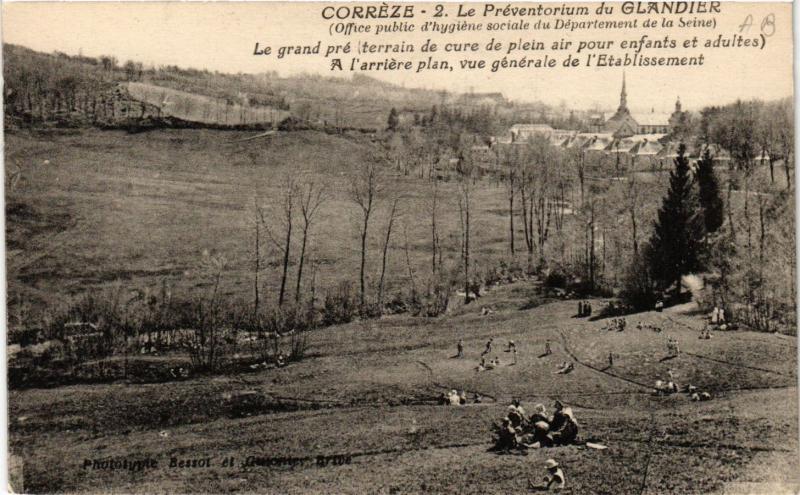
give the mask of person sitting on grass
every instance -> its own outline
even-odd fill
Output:
[[[529,417],[529,422],[532,424],[542,421],[549,424],[549,420],[546,415],[546,409],[544,405],[539,403],[534,406],[534,411],[530,418]]]
[[[512,401],[512,405],[514,405],[519,413],[523,419],[524,420],[526,420],[526,412],[521,404],[521,402],[518,398],[514,398]]]
[[[555,445],[567,445],[573,443],[577,437],[578,431],[578,424],[570,407],[564,407],[560,401],[555,401],[555,412],[552,420],[549,425],[550,429],[550,437]]]
[[[519,412],[517,408],[513,404],[508,407],[507,419],[508,418],[512,427],[516,429],[522,425],[523,421],[523,417]]]
[[[706,401],[711,400],[711,395],[707,392],[695,392],[691,394],[691,400],[694,401]]]
[[[494,447],[490,450],[509,453],[508,452],[518,447],[518,441],[516,431],[513,427],[508,417],[507,417],[502,420],[500,427],[495,423],[493,427],[497,436]]]
[[[543,478],[546,485],[545,489],[548,490],[552,489],[559,490],[565,488],[566,483],[564,474],[558,463],[553,459],[547,459],[545,464],[548,474]]]

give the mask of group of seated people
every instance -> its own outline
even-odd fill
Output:
[[[536,405],[532,414],[528,417],[519,400],[515,399],[509,407],[507,415],[502,421],[500,425],[493,424],[496,435],[496,441],[493,450],[506,452],[516,449],[538,448],[572,444],[576,442],[578,431],[578,424],[570,407],[565,407],[560,401],[556,401],[554,405],[555,411],[551,419],[547,417],[545,406],[541,404]]]
[[[675,382],[671,381],[656,380],[655,385],[655,395],[666,395],[679,392],[678,386]]]
[[[271,369],[275,367],[283,367],[287,365],[289,356],[288,356],[281,351],[275,356],[272,363],[268,363],[266,360],[260,363],[255,363],[250,365],[249,368],[252,370],[265,369]]]
[[[491,370],[495,368],[500,366],[500,362],[499,358],[495,357],[487,362],[485,360],[482,356],[480,362],[477,368],[477,372]]]
[[[657,395],[668,395],[677,393],[680,391],[687,393],[691,401],[707,401],[712,399],[711,394],[706,391],[701,391],[696,387],[690,384],[686,386],[681,390],[679,386],[672,379],[672,373],[670,370],[670,380],[666,381],[656,380],[654,393]]]
[[[616,331],[620,332],[625,330],[627,323],[626,318],[613,318],[604,325],[601,329],[608,331]]]
[[[659,333],[662,331],[661,327],[655,325],[649,324],[643,324],[640,320],[635,327],[639,330],[648,329],[649,329],[655,332],[655,333]]]
[[[628,304],[622,303],[618,301],[610,300],[602,311],[604,316],[622,316],[630,313],[635,309]]]
[[[442,393],[439,398],[439,403],[442,405],[464,405],[467,403],[467,399],[465,391],[461,390],[460,392],[454,389],[447,393]],[[478,393],[475,393],[472,399],[474,403],[481,403],[482,399]]]
[[[711,337],[710,327],[706,324],[701,330],[698,338],[704,340],[710,339]]]
[[[701,391],[696,387],[692,385],[688,385],[685,389],[685,393],[689,394],[690,400],[695,401],[707,401],[713,399],[710,393],[706,391]]]
[[[172,367],[169,371],[172,377],[178,379],[184,379],[189,377],[189,369],[181,366],[176,367]]]

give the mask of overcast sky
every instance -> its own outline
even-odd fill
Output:
[[[58,51],[93,56],[112,54],[122,61],[133,60],[155,65],[169,64],[227,72],[256,73],[273,70],[283,75],[302,72],[331,75],[328,62],[321,57],[278,58],[252,55],[256,42],[275,47],[320,41],[324,44],[347,41],[344,36],[328,35],[329,23],[321,17],[322,3],[286,4],[266,3],[3,3],[3,41],[46,52]],[[778,98],[792,95],[792,56],[791,5],[787,3],[723,4],[715,30],[699,28],[655,30],[584,32],[547,31],[507,32],[496,37],[503,40],[537,40],[549,44],[556,40],[610,40],[639,39],[645,32],[655,39],[667,35],[680,40],[696,35],[702,38],[718,34],[733,36],[750,13],[755,21],[746,38],[757,38],[761,18],[775,14],[775,31],[764,50],[742,49],[695,50],[687,55],[705,54],[706,60],[704,67],[668,68],[626,68],[629,105],[635,111],[671,112],[678,95],[686,108],[697,109],[710,104],[728,103],[738,98]],[[611,110],[618,104],[622,68],[593,68],[559,69],[517,69],[496,73],[431,72],[421,73],[369,73],[375,77],[407,86],[458,91],[498,91],[517,101],[537,100],[556,105],[563,101],[572,109],[589,109],[596,105]],[[408,41],[420,44],[430,36],[420,32],[379,37],[374,35],[354,35],[352,39],[381,43]],[[487,41],[494,34],[485,32],[440,37],[440,41]],[[527,51],[516,56],[544,56],[542,52]],[[407,55],[394,54],[395,58],[423,56],[419,53]],[[417,25],[430,18],[418,15]],[[453,64],[463,55],[451,55]],[[629,15],[607,19],[632,19]],[[584,4],[594,11],[598,4]],[[527,17],[528,22],[534,23],[537,17]],[[655,49],[649,55],[663,54]],[[475,22],[487,22],[478,16]]]

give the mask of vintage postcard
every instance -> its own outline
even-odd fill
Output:
[[[123,2],[15,2],[2,4],[8,457],[8,490],[17,493],[276,493],[369,493],[772,494],[800,492],[797,375],[795,156],[792,4],[783,2],[410,3],[386,2]]]

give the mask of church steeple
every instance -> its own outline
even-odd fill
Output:
[[[620,104],[618,112],[628,112],[627,105],[627,99],[626,86],[625,73],[623,70],[623,76],[622,87],[620,97]]]

